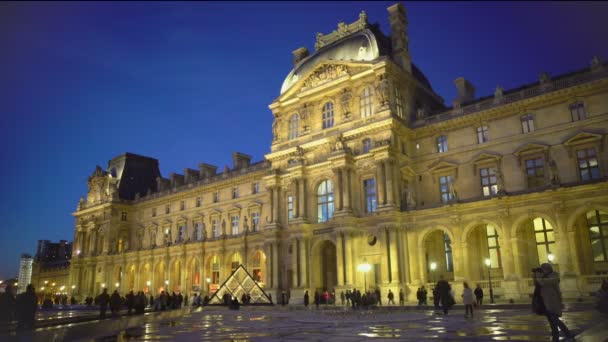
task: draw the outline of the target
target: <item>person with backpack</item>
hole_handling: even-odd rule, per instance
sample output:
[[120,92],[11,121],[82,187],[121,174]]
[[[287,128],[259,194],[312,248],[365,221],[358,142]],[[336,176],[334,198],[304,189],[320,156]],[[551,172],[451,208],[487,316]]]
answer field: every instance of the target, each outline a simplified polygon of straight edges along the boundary
[[553,271],[552,265],[548,263],[544,263],[538,268],[533,270],[535,286],[535,292],[533,296],[533,302],[536,314],[544,314],[550,324],[552,336],[552,341],[559,342],[559,331],[565,334],[566,338],[573,338],[574,336],[563,322],[559,318],[562,314],[562,303],[561,292],[559,284],[560,281],[559,274]]

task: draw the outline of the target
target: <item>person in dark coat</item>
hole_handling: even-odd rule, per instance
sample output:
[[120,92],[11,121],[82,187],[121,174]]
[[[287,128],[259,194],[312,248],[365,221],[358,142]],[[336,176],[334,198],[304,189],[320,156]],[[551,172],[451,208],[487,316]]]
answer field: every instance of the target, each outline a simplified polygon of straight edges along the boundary
[[126,304],[128,311],[128,315],[131,315],[133,308],[134,310],[135,300],[135,296],[132,290],[126,296]]
[[574,336],[563,322],[559,318],[562,314],[562,309],[563,305],[561,295],[559,274],[553,271],[552,265],[548,263],[543,263],[540,268],[540,270],[535,270],[534,275],[534,282],[540,286],[540,292],[545,308],[545,315],[550,325],[552,334],[552,341],[557,342],[559,341],[559,334],[560,330],[568,339],[574,338]]
[[16,305],[16,299],[13,293],[13,288],[11,285],[7,285],[5,292],[0,294],[0,323],[6,323],[10,322],[14,319],[15,315]]
[[376,298],[378,302],[378,305],[382,305],[381,297],[381,293],[379,288],[376,288],[374,293],[375,293]]
[[35,320],[35,316],[37,308],[37,298],[36,294],[32,285],[31,284],[27,286],[26,292],[19,294],[16,299],[16,314],[18,322],[18,329],[32,329],[34,325]]
[[305,291],[304,298],[304,303],[305,307],[308,307],[309,303],[309,296],[308,291]]
[[315,304],[317,309],[319,309],[319,305],[321,300],[318,291],[315,291],[314,298],[314,304]]
[[102,319],[106,317],[106,313],[108,305],[110,302],[110,297],[107,292],[107,288],[104,288],[102,294],[98,295],[97,302],[99,303],[100,311],[100,319]]
[[447,281],[441,276],[439,281],[437,282],[436,287],[444,314],[447,315],[449,310],[454,303],[454,301],[451,295],[451,287]]
[[440,295],[438,290],[436,287],[432,289],[433,299],[435,309],[439,309],[440,297]]
[[399,305],[401,306],[405,305],[405,298],[404,294],[403,289],[400,289],[399,294]]
[[111,296],[110,299],[110,309],[113,316],[118,316],[120,308],[121,303],[121,299],[119,294],[117,290],[115,290]]
[[474,294],[476,298],[476,302],[478,306],[482,305],[483,299],[484,294],[482,289],[480,286],[480,284],[477,284],[475,291],[474,289]]

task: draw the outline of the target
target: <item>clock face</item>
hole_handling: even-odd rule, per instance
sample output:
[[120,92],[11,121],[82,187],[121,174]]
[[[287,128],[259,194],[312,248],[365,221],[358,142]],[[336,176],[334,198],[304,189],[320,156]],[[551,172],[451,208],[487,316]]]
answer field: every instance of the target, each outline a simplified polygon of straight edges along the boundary
[[374,235],[369,235],[368,238],[368,243],[370,246],[374,246],[376,244],[377,240],[376,236]]

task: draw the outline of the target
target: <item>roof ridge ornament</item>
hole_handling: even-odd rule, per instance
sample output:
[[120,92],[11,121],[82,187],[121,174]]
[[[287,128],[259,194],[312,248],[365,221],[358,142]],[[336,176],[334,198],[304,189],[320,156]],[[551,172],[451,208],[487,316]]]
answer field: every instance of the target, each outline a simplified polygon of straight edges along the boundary
[[319,33],[316,34],[315,50],[319,50],[319,49],[332,43],[346,36],[356,32],[364,29],[368,27],[367,15],[365,11],[362,11],[359,15],[359,19],[351,24],[346,24],[342,21],[338,23],[337,29],[330,33],[326,35]]

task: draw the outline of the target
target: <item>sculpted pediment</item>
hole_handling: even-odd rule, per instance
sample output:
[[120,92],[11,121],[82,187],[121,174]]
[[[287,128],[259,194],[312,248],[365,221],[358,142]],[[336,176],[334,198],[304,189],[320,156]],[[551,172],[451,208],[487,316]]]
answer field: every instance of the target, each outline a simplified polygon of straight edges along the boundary
[[501,157],[500,155],[492,153],[486,152],[482,152],[470,161],[474,164],[495,163],[499,161],[500,161]]
[[429,167],[429,171],[434,174],[438,173],[449,172],[457,170],[458,166],[458,164],[452,162],[444,161],[439,161]]
[[569,146],[584,144],[589,143],[594,143],[602,139],[602,135],[600,134],[588,132],[580,132],[563,142],[564,145]]
[[281,97],[286,98],[295,93],[303,92],[317,87],[335,80],[342,79],[342,78],[346,79],[352,76],[369,69],[371,66],[366,63],[351,63],[355,65],[349,65],[337,63],[329,63],[325,62],[318,65],[308,73],[299,77],[299,78],[295,85]]
[[548,145],[532,143],[528,143],[520,147],[514,151],[514,155],[515,155],[519,157],[523,155],[538,153],[543,153],[548,150],[549,146]]

